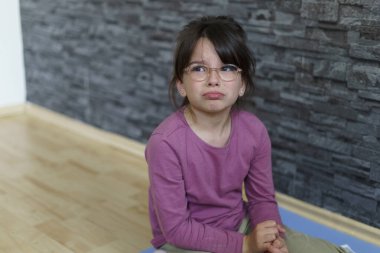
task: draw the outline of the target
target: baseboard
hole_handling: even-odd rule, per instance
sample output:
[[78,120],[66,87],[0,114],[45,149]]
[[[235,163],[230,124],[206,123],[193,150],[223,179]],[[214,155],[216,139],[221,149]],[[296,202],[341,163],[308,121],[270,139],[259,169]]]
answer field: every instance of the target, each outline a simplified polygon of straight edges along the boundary
[[16,105],[0,107],[0,118],[3,117],[5,117],[19,115],[23,114],[25,110],[25,104],[20,104]]
[[326,226],[332,228],[350,235],[367,242],[380,246],[380,229],[375,228],[354,220],[332,212],[327,210],[310,204],[299,200],[284,194],[276,192],[276,198],[280,206],[292,212],[311,220]]
[[[145,145],[138,142],[119,135],[108,132],[94,127],[61,114],[27,102],[25,105],[22,105],[0,109],[0,117],[4,115],[8,116],[14,114],[26,113],[27,116],[36,118],[64,128],[105,144],[131,153],[139,157],[144,158],[144,153]],[[360,239],[371,243],[380,246],[380,229],[375,228],[354,220],[307,203],[280,193],[275,193],[280,206],[299,215],[329,227],[353,236]]]
[[40,119],[41,120],[47,121],[50,123],[87,137],[113,147],[126,151],[135,155],[139,157],[144,157],[145,145],[133,140],[127,138],[123,136],[119,135],[94,127],[90,125],[71,118],[62,114],[55,112],[34,104],[27,103],[25,107],[25,112],[28,116]]

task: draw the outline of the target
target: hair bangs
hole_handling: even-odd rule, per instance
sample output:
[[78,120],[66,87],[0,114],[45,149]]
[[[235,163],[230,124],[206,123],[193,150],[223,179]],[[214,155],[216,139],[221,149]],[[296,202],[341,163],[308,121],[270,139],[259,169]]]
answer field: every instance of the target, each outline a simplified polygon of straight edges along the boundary
[[207,38],[213,44],[216,51],[219,57],[223,63],[227,63],[232,64],[239,66],[242,64],[239,60],[240,56],[236,54],[239,52],[239,44],[236,40],[230,37],[233,36],[224,30],[222,25],[212,24],[207,27],[203,32],[203,37]]

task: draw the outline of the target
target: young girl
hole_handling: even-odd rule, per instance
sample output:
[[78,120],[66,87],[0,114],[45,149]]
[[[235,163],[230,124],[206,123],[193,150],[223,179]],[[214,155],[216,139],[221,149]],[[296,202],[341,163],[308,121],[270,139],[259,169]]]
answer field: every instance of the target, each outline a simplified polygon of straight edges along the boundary
[[[230,17],[203,17],[190,22],[179,34],[175,53],[173,75],[170,85],[171,100],[176,104],[176,91],[184,98],[182,104],[177,111],[164,120],[153,132],[146,147],[146,157],[149,168],[150,186],[149,192],[150,216],[153,235],[152,243],[155,248],[170,252],[263,253],[345,252],[325,241],[305,239],[314,242],[304,246],[305,235],[299,234],[284,228],[278,211],[272,177],[271,156],[271,143],[266,129],[262,122],[254,115],[241,109],[240,105],[253,89],[253,77],[255,69],[255,61],[246,44],[246,35],[241,26]],[[248,202],[244,202],[242,198],[243,182]]]

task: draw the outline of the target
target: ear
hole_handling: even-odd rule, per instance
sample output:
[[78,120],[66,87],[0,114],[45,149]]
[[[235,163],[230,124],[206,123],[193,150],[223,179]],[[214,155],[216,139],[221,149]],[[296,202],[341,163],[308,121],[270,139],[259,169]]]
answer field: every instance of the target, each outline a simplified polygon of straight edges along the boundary
[[186,90],[184,89],[184,85],[182,81],[178,80],[177,79],[176,84],[177,89],[178,93],[183,97],[186,97]]
[[243,81],[242,86],[239,91],[239,95],[241,98],[244,94],[246,89],[246,85]]

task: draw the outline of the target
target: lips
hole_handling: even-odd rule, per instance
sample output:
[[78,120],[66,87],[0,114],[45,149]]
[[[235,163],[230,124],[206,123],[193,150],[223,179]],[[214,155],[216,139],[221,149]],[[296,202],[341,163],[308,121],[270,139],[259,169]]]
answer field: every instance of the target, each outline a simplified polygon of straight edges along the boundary
[[219,92],[206,92],[208,93],[204,93],[203,96],[207,99],[211,100],[215,100],[220,99],[224,97],[224,94]]

